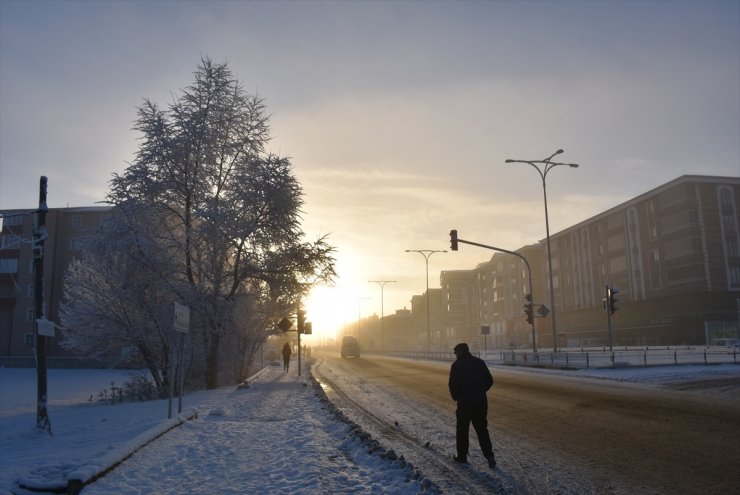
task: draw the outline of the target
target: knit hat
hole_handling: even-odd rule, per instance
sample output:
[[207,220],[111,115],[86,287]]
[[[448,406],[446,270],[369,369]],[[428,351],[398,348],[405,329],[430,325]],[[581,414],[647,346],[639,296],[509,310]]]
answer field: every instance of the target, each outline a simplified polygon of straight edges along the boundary
[[453,348],[454,352],[460,352],[469,353],[469,348],[467,343],[459,343]]

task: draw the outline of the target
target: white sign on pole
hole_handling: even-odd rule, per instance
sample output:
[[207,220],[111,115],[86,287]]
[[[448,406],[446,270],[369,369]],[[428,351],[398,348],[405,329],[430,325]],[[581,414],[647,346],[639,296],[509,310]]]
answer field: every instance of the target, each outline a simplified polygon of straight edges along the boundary
[[189,307],[174,303],[174,330],[185,333],[189,333],[189,329],[190,313]]
[[53,321],[48,320],[44,318],[40,318],[36,320],[38,332],[39,335],[49,337],[55,337],[55,325]]

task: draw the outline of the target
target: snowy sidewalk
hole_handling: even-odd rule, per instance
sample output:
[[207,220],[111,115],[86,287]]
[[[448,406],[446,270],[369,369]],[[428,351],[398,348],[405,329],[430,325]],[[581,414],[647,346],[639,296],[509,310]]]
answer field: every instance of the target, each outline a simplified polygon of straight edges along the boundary
[[[376,493],[411,494],[425,491],[420,476],[405,463],[388,459],[352,433],[352,427],[338,418],[309,379],[297,377],[295,369],[287,374],[275,366],[264,369],[246,388],[201,392],[185,398],[185,409],[198,409],[199,418],[186,422],[139,450],[122,464],[81,491],[86,495],[115,494],[239,494],[248,493],[283,494]],[[25,474],[26,479],[41,478],[46,474],[79,469],[85,461],[82,457],[71,463],[62,450],[56,464],[52,461]],[[102,440],[101,444],[88,446],[84,451],[96,457],[119,447]],[[95,410],[111,412],[120,405],[79,408],[79,413]],[[136,415],[136,404],[126,404],[129,414]],[[94,443],[94,437],[82,434],[81,438]],[[83,429],[86,422],[82,419],[74,428]],[[116,428],[116,424],[107,423],[107,428]],[[90,428],[100,427],[92,421]]]

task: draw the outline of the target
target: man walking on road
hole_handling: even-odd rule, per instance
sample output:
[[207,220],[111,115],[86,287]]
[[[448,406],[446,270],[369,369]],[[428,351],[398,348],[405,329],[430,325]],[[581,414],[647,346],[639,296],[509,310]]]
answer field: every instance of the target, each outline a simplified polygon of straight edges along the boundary
[[453,457],[456,462],[467,463],[467,458],[469,447],[469,428],[471,421],[476,432],[481,450],[491,468],[495,467],[496,463],[487,426],[487,399],[486,392],[493,386],[493,378],[486,364],[483,360],[472,355],[466,343],[459,343],[454,349],[456,359],[451,366],[449,380],[449,389],[452,399],[457,402],[456,419],[456,441],[457,455]]

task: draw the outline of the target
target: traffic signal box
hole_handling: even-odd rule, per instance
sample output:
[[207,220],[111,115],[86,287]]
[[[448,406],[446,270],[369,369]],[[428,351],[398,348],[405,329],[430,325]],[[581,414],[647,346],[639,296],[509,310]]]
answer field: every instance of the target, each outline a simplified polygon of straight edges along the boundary
[[528,293],[525,297],[524,311],[526,315],[526,319],[529,324],[532,325],[534,324],[534,319],[533,308],[532,295]]
[[453,251],[457,251],[458,249],[458,237],[457,230],[451,230],[450,233],[450,242],[451,250]]
[[620,302],[620,295],[619,297],[620,289],[617,287],[611,287],[607,289],[608,310],[610,314],[614,314],[620,307],[619,300]]
[[301,309],[300,308],[297,312],[297,329],[298,333],[305,333],[306,320],[305,319],[306,315],[306,311]]

